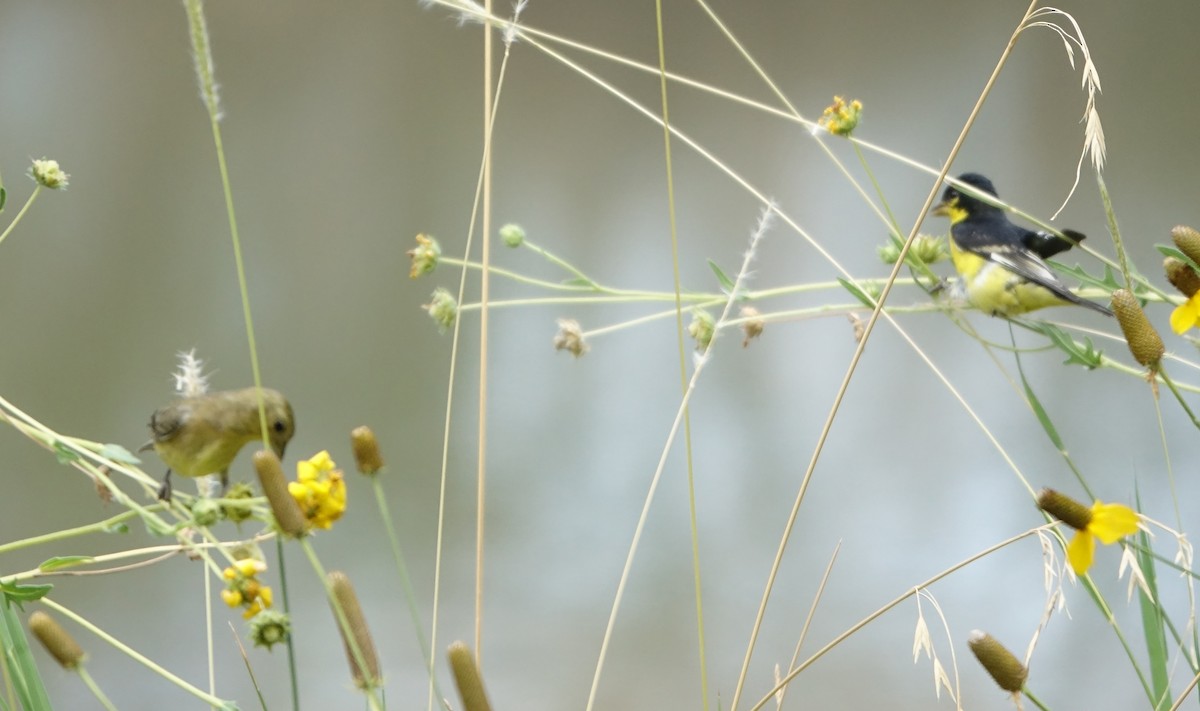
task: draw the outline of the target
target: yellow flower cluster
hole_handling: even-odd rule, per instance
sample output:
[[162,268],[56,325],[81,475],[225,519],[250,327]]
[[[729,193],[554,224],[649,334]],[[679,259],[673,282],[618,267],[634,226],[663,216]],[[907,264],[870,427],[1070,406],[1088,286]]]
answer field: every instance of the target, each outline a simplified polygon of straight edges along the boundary
[[850,135],[857,126],[861,118],[863,106],[859,100],[854,100],[848,103],[840,96],[835,96],[833,103],[824,110],[818,123],[832,133],[836,135],[845,137]]
[[232,566],[226,568],[222,573],[228,587],[220,592],[223,600],[230,608],[245,607],[243,618],[250,619],[272,604],[273,594],[270,587],[262,585],[257,579],[257,574],[266,570],[267,566],[262,560],[247,558],[235,562]]
[[288,483],[288,490],[311,525],[324,529],[330,529],[334,521],[341,517],[346,507],[346,490],[343,475],[329,455],[328,451],[321,451],[309,460],[300,461],[297,466],[297,481]]

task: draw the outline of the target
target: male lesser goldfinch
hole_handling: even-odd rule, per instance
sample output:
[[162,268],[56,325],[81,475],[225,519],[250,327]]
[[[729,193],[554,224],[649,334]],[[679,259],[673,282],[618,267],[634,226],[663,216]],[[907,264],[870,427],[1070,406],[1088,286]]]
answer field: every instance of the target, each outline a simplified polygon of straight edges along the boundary
[[[258,388],[252,387],[239,390],[215,392],[177,399],[153,412],[149,423],[152,439],[138,451],[153,448],[169,467],[158,497],[169,502],[171,495],[170,475],[173,471],[192,478],[219,472],[223,488],[228,484],[228,468],[243,446],[253,441],[262,439]],[[292,408],[284,396],[274,389],[262,388],[262,396],[268,429],[267,438],[276,455],[282,458],[286,446],[294,433],[294,420]]]
[[[1075,231],[1062,230],[1067,239],[1044,231],[1033,231],[1012,223],[1003,210],[950,186],[944,191],[942,201],[932,209],[932,214],[947,217],[951,220],[950,241],[952,261],[962,280],[968,301],[975,307],[992,315],[1011,316],[1050,306],[1073,304],[1084,306],[1109,316],[1114,314],[1103,305],[1082,298],[1071,292],[1044,260],[1069,248],[1086,236]],[[997,192],[989,179],[976,173],[959,175],[958,181],[996,197]]]

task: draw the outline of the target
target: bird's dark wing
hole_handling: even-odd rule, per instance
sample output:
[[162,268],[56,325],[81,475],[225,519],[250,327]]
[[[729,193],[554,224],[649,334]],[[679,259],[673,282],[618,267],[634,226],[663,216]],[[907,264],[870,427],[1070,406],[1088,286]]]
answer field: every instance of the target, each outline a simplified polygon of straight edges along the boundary
[[1046,231],[1039,231],[1023,230],[1024,234],[1022,241],[1025,247],[1045,259],[1070,249],[1085,238],[1084,234],[1071,230],[1061,230],[1067,239]]

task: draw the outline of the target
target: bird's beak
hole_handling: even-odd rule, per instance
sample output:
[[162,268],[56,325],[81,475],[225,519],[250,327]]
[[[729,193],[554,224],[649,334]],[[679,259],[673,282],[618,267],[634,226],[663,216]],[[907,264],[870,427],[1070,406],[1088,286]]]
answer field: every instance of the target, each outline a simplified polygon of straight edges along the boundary
[[932,215],[944,217],[949,217],[951,205],[947,201],[943,201],[931,207],[930,214]]
[[283,460],[286,447],[286,443],[272,443],[272,448],[280,461]]

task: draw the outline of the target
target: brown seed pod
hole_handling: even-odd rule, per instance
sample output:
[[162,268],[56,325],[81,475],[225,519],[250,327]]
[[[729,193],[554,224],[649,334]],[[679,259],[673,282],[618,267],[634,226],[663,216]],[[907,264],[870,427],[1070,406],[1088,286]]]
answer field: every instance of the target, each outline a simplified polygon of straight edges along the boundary
[[67,669],[74,669],[78,667],[84,658],[84,653],[80,647],[67,631],[63,628],[47,613],[40,611],[36,611],[29,616],[28,624],[31,631],[60,665]]
[[1169,282],[1174,286],[1186,297],[1191,298],[1200,288],[1200,276],[1190,266],[1175,258],[1169,257],[1164,260],[1163,266],[1165,274]]
[[270,505],[278,527],[286,535],[295,538],[299,538],[307,533],[308,523],[295,500],[289,492],[279,459],[274,453],[268,450],[261,450],[254,453],[253,462],[263,491]]
[[1170,230],[1171,235],[1176,247],[1194,262],[1200,265],[1200,232],[1190,226],[1182,225],[1178,225]]
[[1014,694],[1020,692],[1028,675],[1028,668],[991,635],[977,630],[972,632],[968,641],[968,645],[980,663],[998,685],[1004,690]]
[[343,637],[346,652],[356,686],[361,689],[377,688],[382,685],[377,654],[370,632],[354,589],[346,575],[339,571],[332,571],[326,576],[333,594],[346,619],[348,631],[338,625]]
[[1127,289],[1117,289],[1112,294],[1111,305],[1127,341],[1130,351],[1138,363],[1153,370],[1157,370],[1165,349],[1162,339],[1149,322],[1135,296]]

